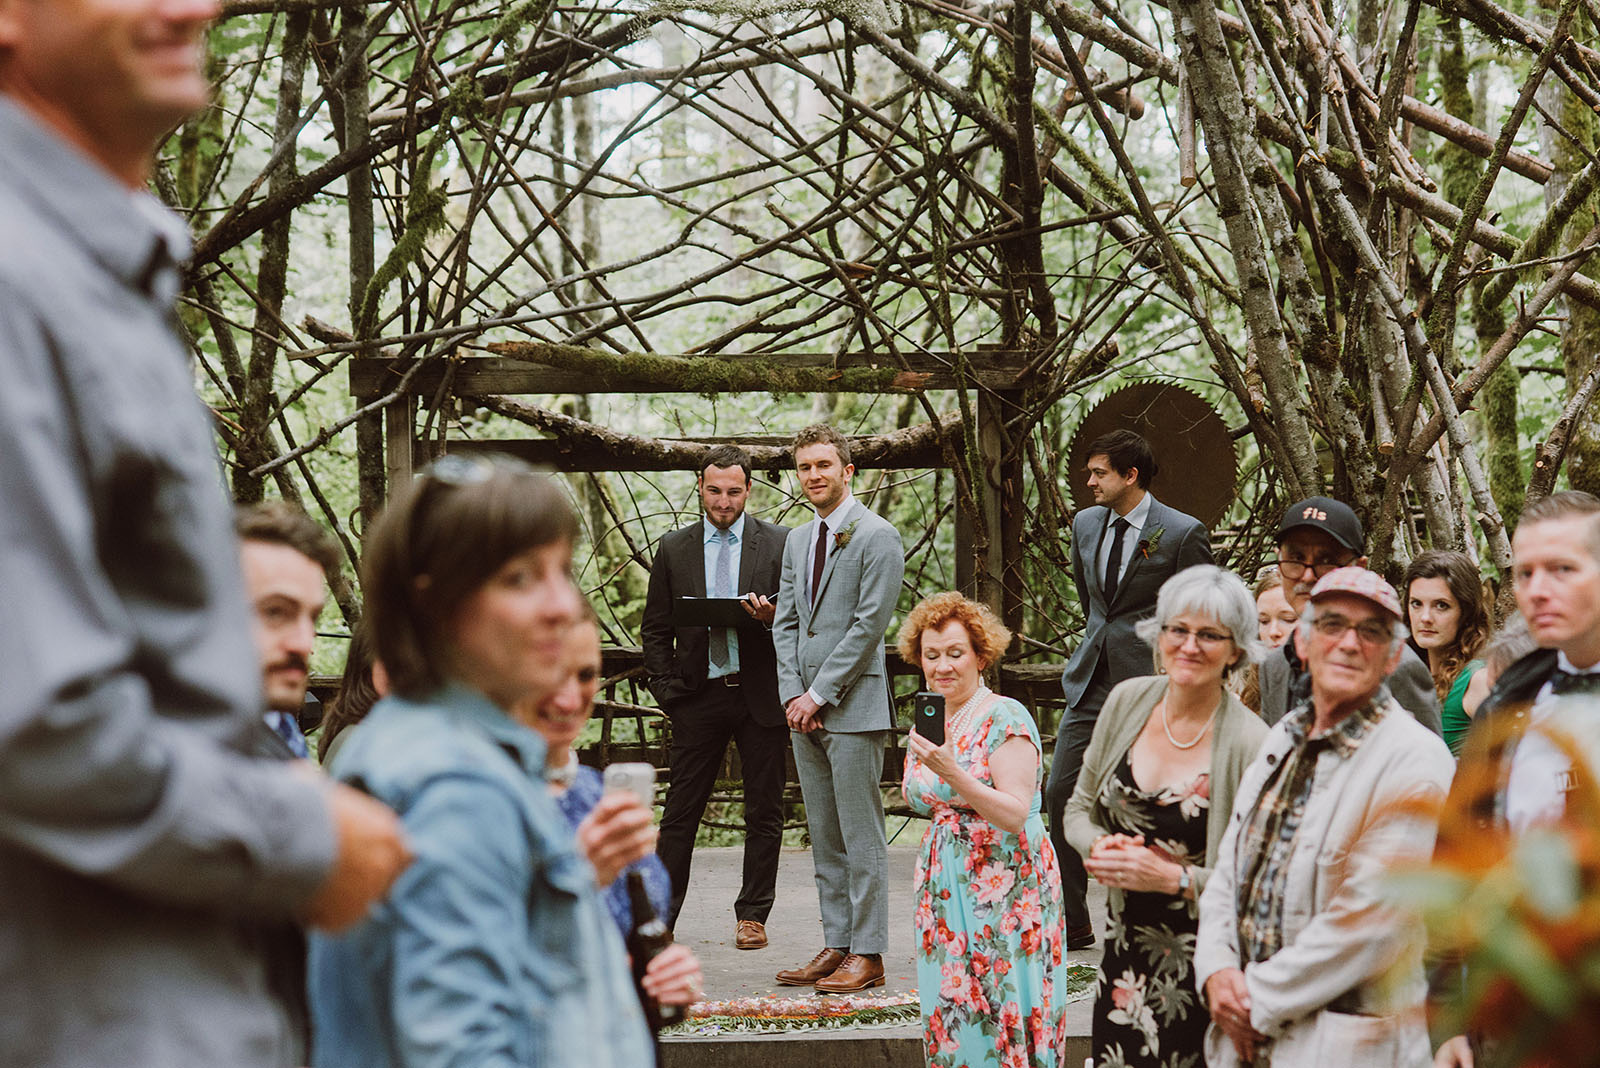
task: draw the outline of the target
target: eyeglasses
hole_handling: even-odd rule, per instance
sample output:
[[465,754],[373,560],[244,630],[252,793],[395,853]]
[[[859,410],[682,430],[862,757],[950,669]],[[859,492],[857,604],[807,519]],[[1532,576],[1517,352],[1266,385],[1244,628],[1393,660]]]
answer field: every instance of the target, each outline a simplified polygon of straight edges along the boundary
[[1280,557],[1277,562],[1277,570],[1291,581],[1299,581],[1309,569],[1315,578],[1320,578],[1339,568],[1348,566],[1356,560],[1355,555],[1341,561],[1329,561],[1325,560],[1309,562],[1291,560]]
[[1391,624],[1375,619],[1364,620],[1359,623],[1353,623],[1345,617],[1335,614],[1325,614],[1312,619],[1312,625],[1317,633],[1326,638],[1335,641],[1342,639],[1347,632],[1354,629],[1361,644],[1375,646],[1389,643],[1393,638],[1394,632]]
[[1204,647],[1215,648],[1226,642],[1232,642],[1233,638],[1230,634],[1208,629],[1195,630],[1179,625],[1164,625],[1160,629],[1163,636],[1177,646],[1182,647],[1190,637],[1195,638],[1198,644]]

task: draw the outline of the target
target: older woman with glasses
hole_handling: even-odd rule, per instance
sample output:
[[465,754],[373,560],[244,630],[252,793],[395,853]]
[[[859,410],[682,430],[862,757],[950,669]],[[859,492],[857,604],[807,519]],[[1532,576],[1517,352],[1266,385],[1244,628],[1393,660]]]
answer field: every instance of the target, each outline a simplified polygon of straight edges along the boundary
[[[376,654],[387,672],[390,689],[348,738],[330,767],[332,776],[366,790],[399,812],[417,858],[386,899],[348,933],[312,938],[308,979],[314,1015],[313,1065],[343,1068],[413,1068],[425,1065],[583,1064],[592,1068],[635,1068],[652,1062],[651,1040],[618,932],[599,896],[623,866],[648,853],[654,841],[650,810],[636,798],[618,794],[601,801],[575,837],[544,784],[546,742],[509,713],[521,701],[540,701],[564,682],[569,670],[565,642],[581,606],[570,572],[577,522],[556,484],[520,464],[446,457],[398,492],[365,541],[363,579]],[[647,972],[644,985],[661,1000],[687,1004],[699,990],[698,968],[681,960]]]
[[1087,872],[1109,888],[1109,920],[1092,1028],[1095,1065],[1186,1066],[1201,1064],[1208,1016],[1193,983],[1192,945],[1198,922],[1198,901],[1228,823],[1235,788],[1269,728],[1225,688],[1231,672],[1260,656],[1255,601],[1241,579],[1217,567],[1203,565],[1181,571],[1161,587],[1154,617],[1138,624],[1138,635],[1155,646],[1159,675],[1128,680],[1114,688],[1099,716],[1065,820],[1066,838],[1084,856]]

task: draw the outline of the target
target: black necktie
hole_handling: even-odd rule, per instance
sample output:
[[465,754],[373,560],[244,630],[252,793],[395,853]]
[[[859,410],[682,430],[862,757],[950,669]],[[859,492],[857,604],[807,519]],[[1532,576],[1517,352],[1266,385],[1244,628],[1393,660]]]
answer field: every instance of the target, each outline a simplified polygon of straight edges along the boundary
[[1125,519],[1118,517],[1113,524],[1113,538],[1108,560],[1104,584],[1105,600],[1108,605],[1114,600],[1120,579],[1122,557],[1123,537],[1130,525]]
[[826,545],[827,527],[825,521],[819,520],[819,529],[813,559],[812,569],[811,600],[814,605],[818,593],[826,557]]
[[1552,694],[1556,695],[1579,694],[1587,694],[1600,692],[1600,674],[1575,673],[1559,670],[1551,677]]

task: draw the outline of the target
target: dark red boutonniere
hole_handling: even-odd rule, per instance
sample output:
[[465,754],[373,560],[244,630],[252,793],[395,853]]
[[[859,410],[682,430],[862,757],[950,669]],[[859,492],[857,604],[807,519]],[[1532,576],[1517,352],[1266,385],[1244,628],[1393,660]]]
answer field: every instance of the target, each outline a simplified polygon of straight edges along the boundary
[[1139,541],[1136,548],[1144,559],[1149,559],[1150,555],[1158,549],[1161,538],[1165,528],[1157,527],[1152,530],[1148,536]]
[[844,549],[849,543],[860,518],[850,522],[834,534],[834,552]]

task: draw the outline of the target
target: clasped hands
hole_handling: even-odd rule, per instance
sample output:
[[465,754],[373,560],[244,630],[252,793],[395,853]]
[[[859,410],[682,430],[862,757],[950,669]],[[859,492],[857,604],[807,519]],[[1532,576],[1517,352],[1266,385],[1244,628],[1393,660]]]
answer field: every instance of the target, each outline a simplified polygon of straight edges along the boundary
[[785,716],[790,729],[804,733],[809,733],[821,728],[821,706],[812,699],[808,691],[790,700],[785,707]]
[[1266,1037],[1254,1029],[1251,1022],[1250,1001],[1245,975],[1241,969],[1227,968],[1212,974],[1206,981],[1204,990],[1212,1020],[1231,1040],[1241,1061],[1247,1064],[1252,1062],[1260,1045],[1267,1041]]
[[1090,854],[1084,861],[1084,867],[1096,880],[1107,886],[1125,890],[1178,894],[1183,867],[1164,853],[1146,846],[1144,836],[1113,833],[1101,836],[1092,844]]

